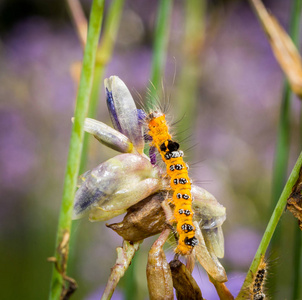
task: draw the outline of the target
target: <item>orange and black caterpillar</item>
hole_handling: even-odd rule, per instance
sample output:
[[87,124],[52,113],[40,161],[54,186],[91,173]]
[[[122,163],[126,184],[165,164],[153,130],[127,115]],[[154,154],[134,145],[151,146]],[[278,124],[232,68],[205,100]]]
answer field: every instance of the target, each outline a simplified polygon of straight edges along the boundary
[[157,112],[150,113],[147,118],[149,131],[148,133],[152,139],[151,146],[156,147],[166,165],[167,173],[171,178],[171,182],[170,185],[173,192],[173,204],[175,205],[174,216],[177,223],[177,231],[179,236],[178,245],[174,252],[184,255],[190,254],[193,248],[198,242],[195,236],[195,228],[192,221],[193,217],[191,187],[191,181],[188,175],[188,170],[187,166],[183,160],[183,152],[179,148],[179,144],[173,140],[169,132],[164,113]]

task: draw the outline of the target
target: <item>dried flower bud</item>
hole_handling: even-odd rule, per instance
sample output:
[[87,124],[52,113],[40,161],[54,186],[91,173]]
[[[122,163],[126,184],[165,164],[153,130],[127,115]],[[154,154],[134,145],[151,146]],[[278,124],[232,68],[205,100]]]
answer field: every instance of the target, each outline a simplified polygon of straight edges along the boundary
[[176,291],[177,298],[178,300],[183,299],[183,300],[188,299],[197,299],[195,300],[203,299],[201,291],[196,282],[192,276],[189,270],[178,260],[174,260],[169,263],[172,275],[173,281],[173,285]]
[[161,203],[164,199],[162,195],[158,193],[148,197],[135,205],[129,208],[127,213],[122,222],[118,223],[111,224],[106,226],[114,230],[115,231],[126,240],[134,242],[142,240],[148,237],[152,236],[161,232],[167,227],[166,222],[164,211],[162,210]]

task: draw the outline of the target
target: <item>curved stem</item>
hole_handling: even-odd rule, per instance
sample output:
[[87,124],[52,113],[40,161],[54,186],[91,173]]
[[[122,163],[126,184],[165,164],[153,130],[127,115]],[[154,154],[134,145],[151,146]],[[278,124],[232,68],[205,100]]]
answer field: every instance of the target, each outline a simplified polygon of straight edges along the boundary
[[255,274],[259,266],[261,258],[265,254],[270,242],[277,225],[283,213],[287,203],[287,200],[292,191],[292,189],[298,179],[300,170],[302,166],[302,152],[301,152],[295,165],[292,171],[284,188],[276,206],[271,217],[260,244],[256,253],[253,261],[250,267],[240,292],[236,299],[247,299],[245,294],[253,279],[253,274]]
[[[87,116],[91,118],[95,118],[100,94],[100,87],[102,86],[101,82],[106,68],[108,64],[111,60],[119,26],[120,22],[121,13],[123,8],[124,0],[114,0],[111,4],[108,13],[106,17],[106,21],[104,25],[104,31],[102,34],[101,40],[97,50],[93,82],[88,113]],[[84,137],[83,149],[80,168],[80,173],[85,172],[86,166],[87,154],[89,146],[89,139],[90,137],[86,134]]]
[[67,282],[71,283],[66,274],[67,262],[69,250],[69,241],[72,216],[73,204],[81,156],[84,132],[83,127],[85,118],[87,114],[92,86],[97,47],[101,28],[104,5],[104,0],[94,0],[92,5],[86,46],[84,53],[82,70],[76,103],[74,123],[72,129],[66,170],[61,208],[57,233],[55,257],[54,259],[55,263],[53,269],[49,299],[58,299],[63,298],[70,291]]

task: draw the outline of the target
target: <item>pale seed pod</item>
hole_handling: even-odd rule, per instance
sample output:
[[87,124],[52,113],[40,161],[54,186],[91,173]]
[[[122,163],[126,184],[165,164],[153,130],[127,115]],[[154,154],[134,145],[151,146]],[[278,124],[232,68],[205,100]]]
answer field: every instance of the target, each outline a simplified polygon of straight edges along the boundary
[[154,243],[151,248],[148,255],[147,272],[147,278],[148,284],[149,296],[151,300],[169,300],[174,298],[173,293],[173,285],[171,271],[164,252],[162,248],[164,244],[170,233],[170,229],[166,229]]

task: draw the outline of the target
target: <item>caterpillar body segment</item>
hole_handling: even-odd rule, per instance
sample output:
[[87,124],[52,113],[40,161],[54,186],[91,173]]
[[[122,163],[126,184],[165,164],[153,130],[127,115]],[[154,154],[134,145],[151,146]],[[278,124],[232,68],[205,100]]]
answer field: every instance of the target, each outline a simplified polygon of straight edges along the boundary
[[174,252],[184,255],[190,254],[193,248],[197,244],[197,240],[195,236],[195,228],[193,224],[192,196],[191,193],[191,181],[188,175],[188,168],[186,164],[183,160],[183,152],[179,148],[179,144],[173,140],[169,132],[165,117],[165,115],[159,112],[153,112],[147,116],[149,132],[148,133],[152,139],[151,147],[156,147],[166,165],[167,174],[171,177],[170,185],[173,192],[172,202],[175,206],[174,215],[177,225],[177,230],[179,237],[178,245]]
[[251,299],[254,300],[262,300],[266,299],[265,293],[264,293],[263,289],[266,278],[267,272],[267,266],[265,260],[263,255],[257,271],[255,275],[254,274],[253,282],[250,289]]

